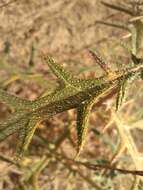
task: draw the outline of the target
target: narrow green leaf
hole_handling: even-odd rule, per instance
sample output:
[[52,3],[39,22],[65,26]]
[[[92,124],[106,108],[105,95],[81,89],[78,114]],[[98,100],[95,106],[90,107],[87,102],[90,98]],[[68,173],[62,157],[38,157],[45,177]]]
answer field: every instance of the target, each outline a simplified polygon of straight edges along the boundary
[[[39,99],[39,98],[35,101],[30,102],[30,107],[28,103],[19,98],[16,97],[2,91],[3,94],[0,101],[9,104],[15,108],[20,105],[21,109],[12,114],[5,120],[0,123],[0,141],[4,140],[5,138],[21,129],[20,137],[22,148],[22,152],[26,151],[36,129],[38,121],[42,118],[48,118],[58,113],[74,108],[78,109],[77,113],[77,117],[78,147],[78,153],[81,149],[86,135],[89,117],[89,113],[94,103],[104,97],[104,93],[105,94],[115,88],[119,82],[119,81],[124,79],[126,80],[130,78],[133,74],[140,73],[143,69],[143,65],[140,64],[133,67],[124,70],[116,71],[102,77],[91,79],[84,80],[80,79],[74,80],[70,83],[70,77],[66,76],[64,80],[67,81],[68,86],[62,89],[59,89],[45,97]],[[13,100],[11,104],[10,99]],[[73,86],[69,84],[75,84]],[[60,74],[57,76],[62,76]],[[29,122],[27,126],[28,120]],[[23,129],[25,126],[25,130]]]
[[28,119],[26,123],[25,121],[25,125],[23,125],[23,127],[19,129],[18,136],[18,141],[16,153],[16,159],[18,159],[22,157],[24,152],[23,148],[24,140],[25,142],[26,132],[27,126],[29,122],[29,121]]
[[90,53],[96,62],[107,75],[110,71],[111,73],[111,70],[108,66],[106,62],[101,58],[102,57],[98,55],[94,52],[95,51],[89,50]]
[[10,115],[9,117],[5,119],[0,122],[0,130],[1,130],[8,127],[9,126],[15,124],[20,120],[23,118],[28,118],[29,117],[26,111],[17,111],[19,112],[15,112],[11,114]]
[[0,129],[0,141],[2,141],[8,137],[9,136],[16,132],[23,127],[24,127],[27,122],[27,119],[25,118],[21,118],[21,119],[14,123],[7,124],[5,127],[1,128]]
[[42,55],[43,60],[47,63],[50,68],[57,77],[59,79],[63,81],[65,85],[71,85],[75,87],[74,83],[77,82],[78,79],[72,75],[67,71],[59,64],[55,63],[53,59],[47,55]]
[[39,120],[39,118],[34,116],[33,118],[32,116],[25,126],[22,126],[24,127],[20,129],[19,134],[19,142],[17,150],[17,157],[22,157],[26,152],[31,141],[35,131],[37,127],[37,124]]
[[29,108],[30,108],[30,106],[31,102],[27,100],[25,100],[21,98],[19,98],[14,95],[12,95],[1,89],[0,90],[0,102],[5,103],[16,110],[24,109]]
[[[117,97],[116,102],[116,111],[118,110],[122,103],[125,97],[125,92],[128,86],[128,81],[132,81],[133,79],[138,77],[139,75],[142,79],[143,75],[143,71],[142,71],[138,73],[133,73],[127,77],[121,77],[123,78],[119,80],[118,83]],[[134,66],[139,65],[141,65],[143,61],[142,59],[137,57],[131,52],[130,51],[131,55],[131,58],[133,62]]]
[[89,120],[89,118],[90,112],[93,106],[96,102],[99,99],[96,97],[90,100],[88,100],[84,102],[77,107],[77,126],[76,124],[77,134],[78,140],[77,153],[76,158],[78,157],[84,145],[85,141],[88,128]]
[[127,80],[125,79],[123,79],[119,81],[118,84],[117,92],[116,105],[116,110],[117,112],[120,106],[121,106],[123,101],[125,97],[125,93],[127,85]]
[[84,144],[87,131],[88,127],[89,117],[89,113],[91,108],[92,107],[88,106],[88,102],[86,102],[84,103],[79,105],[79,107],[77,109],[77,132],[78,142],[77,153],[76,158],[80,153]]

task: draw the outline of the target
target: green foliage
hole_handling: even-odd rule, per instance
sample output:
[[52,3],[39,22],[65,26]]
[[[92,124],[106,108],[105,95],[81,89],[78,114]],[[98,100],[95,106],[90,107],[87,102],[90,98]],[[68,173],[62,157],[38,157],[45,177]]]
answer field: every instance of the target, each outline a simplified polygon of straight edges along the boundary
[[78,156],[82,148],[83,147],[87,132],[89,119],[89,115],[92,108],[93,102],[93,100],[90,100],[86,101],[79,105],[79,107],[77,109],[77,129],[78,145],[78,152],[77,156]]
[[19,134],[19,142],[17,150],[17,154],[18,158],[24,156],[22,155],[26,152],[31,141],[35,131],[38,125],[39,118],[35,116],[33,116],[27,123],[26,121],[25,127],[24,125],[21,129],[20,127]]

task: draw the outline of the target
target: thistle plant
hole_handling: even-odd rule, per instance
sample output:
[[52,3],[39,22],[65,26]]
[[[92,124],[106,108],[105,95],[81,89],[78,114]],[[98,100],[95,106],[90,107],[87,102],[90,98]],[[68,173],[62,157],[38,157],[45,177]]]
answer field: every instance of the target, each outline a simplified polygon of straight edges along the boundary
[[[115,23],[105,22],[99,21],[99,23],[104,24],[107,26],[113,27],[125,30],[127,33],[126,38],[128,38],[129,46],[125,45],[126,44],[122,43],[119,44],[126,48],[130,55],[131,59],[129,63],[128,62],[128,66],[137,65],[140,63],[141,59],[136,57],[138,57],[138,56],[141,52],[143,45],[143,23],[142,18],[143,10],[142,5],[143,2],[139,0],[140,1],[130,1],[121,3],[120,5],[116,4],[112,4],[102,1],[102,4],[110,9],[117,11],[120,13],[123,13],[129,16],[128,20],[121,21],[123,22],[119,24],[117,20]],[[132,135],[131,130],[138,128],[142,129],[139,124],[139,126],[135,126],[132,123],[132,127],[129,127],[125,120],[125,118],[123,119],[121,115],[123,115],[120,111],[117,115],[112,109],[112,120],[106,129],[108,129],[110,125],[111,126],[113,122],[116,124],[118,132],[119,132],[120,142],[117,148],[116,152],[113,156],[111,160],[111,164],[113,164],[117,162],[119,157],[123,154],[126,149],[130,155],[137,170],[141,170],[143,165],[142,160],[142,154],[138,151]],[[127,89],[129,88],[130,81],[135,77],[134,73],[128,80],[124,79],[119,81],[117,90],[116,109],[117,111],[125,98]],[[140,181],[143,179],[139,177],[136,177],[133,184],[131,189],[135,190],[139,188]],[[139,75],[142,79],[143,74],[142,70]]]
[[[76,125],[75,129],[77,133],[77,153],[75,158],[79,156],[84,146],[88,132],[89,119],[90,113],[94,105],[96,106],[100,101],[105,101],[116,93],[117,94],[116,101],[116,111],[118,111],[123,102],[125,96],[128,89],[129,81],[139,78],[143,79],[143,60],[138,55],[139,50],[140,52],[142,37],[142,21],[141,23],[142,14],[141,3],[136,3],[128,8],[121,5],[113,5],[102,1],[102,4],[109,8],[122,12],[131,16],[131,18],[128,22],[128,24],[124,24],[112,23],[100,21],[99,23],[118,28],[121,28],[129,32],[131,37],[130,42],[131,46],[128,50],[130,54],[131,58],[127,68],[123,69],[123,68],[113,71],[108,67],[108,64],[92,51],[90,51],[94,59],[104,72],[103,76],[89,79],[80,79],[73,75],[60,64],[56,63],[53,58],[47,54],[42,54],[41,58],[57,78],[61,85],[51,93],[38,98],[35,100],[31,101],[23,99],[11,94],[4,90],[2,85],[0,89],[0,101],[11,108],[11,114],[5,119],[0,122],[0,141],[4,140],[9,136],[15,133],[18,133],[17,157],[20,158],[26,153],[36,130],[42,121],[46,119],[49,119],[57,114],[74,108],[77,114],[76,121]],[[112,122],[116,122],[119,133],[121,137],[121,142],[115,154],[111,160],[112,165],[127,147],[132,157],[134,157],[134,145],[130,130],[126,129],[123,123],[119,121],[119,112],[112,111]],[[28,81],[31,77],[19,71],[18,78],[23,78],[28,77]],[[32,59],[34,50],[33,46],[29,63],[32,67],[33,64]],[[47,164],[47,160],[44,156],[41,163],[45,166]],[[5,86],[12,81],[16,79],[11,77],[11,80],[5,82]],[[130,173],[142,175],[142,172],[131,172]],[[97,166],[90,165],[90,169],[95,169]],[[42,82],[41,76],[38,75],[37,78]],[[39,173],[41,168],[36,168]],[[74,163],[79,163],[75,159]],[[135,168],[139,171],[139,166]],[[59,155],[56,155],[60,161]],[[109,169],[113,169],[111,165]],[[84,166],[89,166],[89,165],[84,164]],[[35,176],[32,173],[31,176]]]
[[77,108],[77,124],[78,146],[78,154],[83,146],[83,144],[86,134],[88,123],[89,114],[92,108],[92,106],[113,89],[118,87],[120,81],[130,78],[133,74],[140,73],[143,67],[142,62],[138,65],[128,69],[119,71],[112,72],[103,76],[99,78],[91,79],[78,79],[72,75],[61,66],[53,61],[50,57],[46,55],[42,55],[42,57],[59,80],[61,80],[64,84],[63,88],[57,90],[51,94],[45,97],[39,98],[34,101],[28,101],[14,96],[0,89],[0,101],[5,103],[10,106],[14,110],[10,117],[0,123],[0,140],[3,140],[14,133],[18,131],[19,137],[18,155],[22,155],[27,149],[31,141],[35,131],[39,123],[43,120],[51,117],[56,114],[73,108]]
[[[139,63],[139,59],[136,59],[136,57],[139,53],[142,47],[142,36],[143,32],[142,31],[143,27],[142,16],[143,12],[142,7],[142,2],[140,1],[131,1],[118,5],[111,4],[104,1],[102,1],[102,4],[107,7],[111,9],[115,10],[130,16],[129,20],[122,24],[115,21],[115,23],[114,23],[99,21],[99,23],[109,26],[125,30],[126,31],[129,33],[130,41],[130,47],[127,47],[125,44],[121,43],[129,52],[131,55],[131,61],[127,64],[130,66],[135,65]],[[123,81],[119,81],[118,90],[118,92],[116,104],[116,109],[117,111],[119,107],[122,103],[124,99],[125,95],[125,93],[128,81],[122,80]],[[131,76],[130,80],[132,78]]]

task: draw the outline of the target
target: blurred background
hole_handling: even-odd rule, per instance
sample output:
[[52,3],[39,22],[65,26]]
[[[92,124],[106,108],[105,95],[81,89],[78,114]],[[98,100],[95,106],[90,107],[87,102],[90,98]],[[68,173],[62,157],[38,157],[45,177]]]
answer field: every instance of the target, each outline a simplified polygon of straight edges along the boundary
[[[47,53],[53,57],[56,62],[61,64],[72,73],[82,78],[89,78],[98,77],[104,74],[104,73],[94,59],[89,50],[95,51],[108,65],[113,70],[115,70],[127,67],[130,61],[130,48],[137,56],[142,57],[142,26],[143,1],[131,0],[127,0],[123,1],[119,0],[106,1],[94,0],[90,1],[86,0],[13,0],[0,0],[0,88],[18,96],[30,100],[34,100],[39,97],[46,95],[54,91],[58,86],[55,76],[51,72],[47,65],[43,62],[40,56],[41,52]],[[100,170],[94,171],[80,165],[72,163],[68,158],[73,159],[76,153],[77,139],[75,126],[76,124],[76,110],[69,110],[69,111],[59,114],[48,120],[43,121],[39,126],[30,145],[28,156],[24,158],[20,164],[15,163],[13,159],[16,151],[17,135],[13,135],[4,141],[0,143],[0,190],[59,190],[63,189],[70,190],[87,189],[108,190],[128,190],[143,189],[141,184],[142,178],[113,171]],[[127,87],[127,97],[119,111],[115,112],[115,96],[94,107],[90,116],[90,123],[85,145],[79,157],[79,161],[86,161],[96,164],[109,164],[120,168],[134,170],[143,170],[142,154],[143,148],[143,133],[142,129],[143,120],[142,107],[143,103],[142,101],[143,95],[142,80],[139,79]],[[11,109],[1,102],[0,107],[0,119],[3,120],[11,113]],[[137,47],[134,47],[132,38],[134,27],[138,36]]]

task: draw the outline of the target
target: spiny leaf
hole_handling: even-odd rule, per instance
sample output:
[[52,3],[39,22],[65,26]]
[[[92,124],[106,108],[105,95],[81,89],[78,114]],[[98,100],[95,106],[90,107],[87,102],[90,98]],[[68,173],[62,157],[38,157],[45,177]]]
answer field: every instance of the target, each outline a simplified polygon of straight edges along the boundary
[[88,100],[80,104],[77,108],[77,125],[76,125],[78,141],[77,152],[77,154],[75,158],[77,158],[79,155],[84,145],[85,140],[86,138],[86,134],[88,129],[89,117],[90,112],[94,104],[99,101],[100,98],[102,97],[102,98],[111,90],[112,86],[102,92],[98,96],[97,98],[96,96],[91,99]]
[[105,63],[103,59],[101,57],[91,50],[89,50],[90,53],[96,62],[107,75],[110,71],[111,73],[111,69],[108,67],[107,63]]
[[[117,94],[116,105],[116,111],[118,110],[122,103],[124,99],[125,95],[126,87],[127,89],[128,85],[127,83],[129,78],[130,80],[132,79],[137,76],[135,74],[131,74],[133,75],[131,76],[127,79],[123,78],[120,80],[119,79],[118,86]],[[131,49],[125,44],[121,42],[119,42],[121,46],[122,46],[126,49],[127,49],[130,54],[131,54],[131,58],[133,62],[134,66],[135,65],[141,64],[141,63],[143,60],[139,58],[138,58],[133,54]],[[143,72],[142,71],[140,75],[142,79],[143,76]],[[132,64],[131,62],[130,66]]]
[[22,118],[17,121],[12,123],[11,121],[11,123],[7,123],[7,126],[5,122],[5,128],[2,124],[1,126],[2,126],[0,129],[0,141],[4,140],[5,139],[12,134],[16,132],[24,126],[25,126],[25,125],[27,121],[28,120],[24,117]]
[[[18,131],[24,127],[28,121],[30,121],[26,129],[26,132],[22,132],[23,139],[22,139],[24,150],[26,150],[30,142],[36,128],[36,124],[41,118],[43,119],[48,118],[58,113],[74,108],[80,109],[78,115],[81,115],[82,117],[79,122],[83,126],[87,126],[89,113],[92,107],[92,102],[97,101],[104,96],[108,92],[116,87],[119,81],[124,78],[127,79],[133,75],[131,74],[140,73],[143,69],[143,64],[139,65],[123,70],[111,73],[110,75],[106,75],[102,77],[93,79],[85,80],[79,79],[74,81],[74,85],[79,86],[74,88],[73,89],[73,85],[69,85],[62,89],[59,89],[49,95],[42,98],[38,98],[38,99],[29,103],[27,107],[27,101],[25,102],[22,100],[23,105],[20,110],[19,110],[14,113],[12,113],[10,117],[0,123],[0,141],[5,139],[10,135]],[[86,132],[84,128],[80,128],[82,134],[79,132],[81,140],[79,142],[79,146],[81,146]],[[8,96],[8,100],[0,99],[4,102],[10,104],[9,98],[15,98],[10,95],[6,94]],[[79,107],[82,102],[84,102],[87,104],[81,106],[81,108]],[[20,100],[16,98],[17,103]],[[15,104],[10,105],[15,107]]]
[[117,91],[116,106],[116,110],[117,112],[122,103],[124,99],[125,95],[126,88],[127,84],[127,80],[123,78],[122,80],[119,80],[118,85]]
[[24,109],[29,108],[30,108],[30,106],[31,102],[27,100],[25,100],[21,98],[15,97],[17,96],[12,95],[1,89],[0,90],[0,102],[6,103],[8,105],[16,110]]
[[47,55],[42,55],[43,60],[45,60],[45,61],[53,72],[58,78],[59,79],[63,81],[65,85],[71,85],[75,87],[74,83],[77,82],[78,79],[77,79],[67,71],[61,66],[59,64],[55,63],[53,59]]
[[23,155],[23,151],[24,153],[22,146],[23,146],[26,134],[26,129],[29,122],[29,119],[25,121],[25,125],[23,125],[23,127],[19,129],[18,138],[19,141],[18,142],[17,149],[16,154],[17,152],[16,159],[18,159],[23,156],[20,155]]
[[[117,95],[116,104],[116,110],[118,110],[122,103],[125,96],[125,92],[127,87],[128,87],[128,80],[130,81],[135,78],[138,77],[138,74],[134,73],[133,72],[130,76],[125,78],[124,76],[123,78],[119,80],[118,85]],[[141,64],[143,60],[139,58],[138,58],[131,52],[130,51],[131,55],[131,58],[133,62],[133,63],[135,66]],[[143,75],[143,74],[142,70],[139,75],[140,75],[141,79]]]
[[66,86],[71,86],[78,90],[78,91],[81,90],[88,88],[89,88],[93,85],[95,85],[95,83],[99,84],[105,82],[105,81],[101,79],[103,78],[95,79],[96,80],[90,79],[92,80],[88,79],[83,80],[85,79],[79,79],[70,74],[69,72],[64,69],[61,65],[54,62],[53,59],[52,59],[47,55],[42,55],[42,57],[49,66],[50,68],[53,72],[60,80],[64,81],[64,82]]
[[[104,83],[109,80],[113,80],[112,79],[108,79],[108,75],[106,74],[105,76],[93,79],[89,79],[81,80],[83,79],[78,79],[71,75],[69,72],[65,71],[65,69],[61,66],[53,61],[48,55],[42,55],[43,58],[57,77],[61,80],[63,80],[67,85],[71,85],[79,91],[80,90],[86,89],[90,88],[96,84],[98,85],[102,85]],[[109,76],[113,76],[112,78],[116,77],[119,74],[123,75],[123,73],[119,71],[118,72],[114,72],[114,73],[109,72],[109,68],[108,70]],[[128,71],[129,70],[127,70],[123,70],[123,71],[125,74],[125,76]]]
[[81,103],[77,109],[77,127],[76,125],[77,129],[78,142],[77,153],[76,158],[79,155],[84,144],[87,131],[88,128],[89,116],[91,108],[91,103],[90,105],[89,101],[85,102],[82,103],[82,105]]
[[33,117],[25,124],[27,125],[23,126],[24,127],[20,129],[19,134],[19,144],[17,150],[17,155],[18,157],[22,157],[26,152],[31,141],[35,131],[37,127],[37,124],[39,120],[39,118]]
[[3,120],[3,121],[0,122],[0,131],[4,129],[5,128],[6,128],[11,125],[15,125],[14,124],[16,125],[16,123],[19,123],[17,122],[23,118],[29,118],[30,112],[30,110],[21,110],[16,112],[15,112],[11,114],[8,118]]

